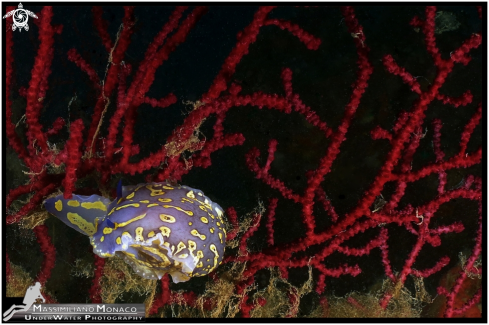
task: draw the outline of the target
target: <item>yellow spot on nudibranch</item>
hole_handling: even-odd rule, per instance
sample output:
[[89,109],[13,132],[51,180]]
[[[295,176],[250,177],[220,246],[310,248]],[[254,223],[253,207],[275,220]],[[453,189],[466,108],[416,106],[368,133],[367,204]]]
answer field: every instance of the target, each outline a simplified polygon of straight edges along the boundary
[[167,214],[160,214],[159,216],[161,221],[171,223],[175,223],[176,221],[175,217],[172,216]]
[[144,241],[144,238],[142,234],[143,232],[143,227],[137,227],[135,230],[135,240],[138,241]]
[[200,234],[196,229],[192,229],[194,230],[191,230],[191,234],[194,236],[198,237],[202,240],[205,240],[206,238],[206,236],[202,234]]
[[[200,259],[204,257],[203,253],[200,249],[198,252],[197,250],[197,254],[195,260],[195,261],[199,261]],[[202,267],[202,262],[199,262],[201,263],[197,264],[197,267],[199,267],[199,264],[201,265],[200,267]]]
[[147,207],[148,208],[158,206],[158,204],[154,203],[150,203],[152,204],[148,204]]
[[138,216],[127,221],[120,223],[113,223],[115,224],[115,228],[113,229],[117,229],[118,227],[122,227],[126,226],[131,223],[139,220],[144,218],[146,215],[146,213],[143,214]]
[[123,236],[127,236],[132,239],[132,237],[130,233],[126,231],[127,232],[123,232],[122,235]]
[[195,195],[193,191],[191,189],[186,195],[187,197],[195,199]]
[[61,200],[59,200],[55,202],[55,209],[60,212],[62,209],[62,207],[63,205]]
[[207,212],[207,208],[203,205],[200,205],[199,207],[202,211]]
[[155,189],[154,190],[153,185],[146,185],[146,188],[151,191],[150,196],[164,195],[166,193],[160,189]]
[[100,241],[101,242],[105,241],[104,240],[104,236],[101,236]]
[[173,208],[184,213],[185,213],[190,216],[193,216],[193,212],[189,210],[185,210],[177,206],[165,205],[162,206],[165,208]]
[[193,240],[188,240],[188,247],[190,254],[194,255],[193,254],[193,252],[196,248],[197,247],[196,242],[192,241]]
[[92,235],[96,232],[96,228],[95,225],[87,221],[82,217],[76,213],[67,212],[67,216],[68,220],[73,224],[86,233],[91,236]]
[[176,254],[180,252],[182,250],[186,248],[186,246],[181,240],[177,246],[177,252],[176,250],[174,254]]
[[113,228],[106,227],[103,229],[103,233],[106,234],[108,234],[112,233],[113,229]]
[[216,267],[217,267],[218,263],[217,262],[219,255],[217,251],[217,249],[215,245],[213,244],[212,243],[209,247],[211,251],[215,254],[214,260],[214,264],[213,268],[209,270],[209,272]]
[[219,254],[218,254],[216,246],[213,244],[212,243],[209,247],[211,251],[215,254],[216,257],[219,257]]
[[80,202],[76,200],[69,200],[67,203],[68,206],[74,207],[78,207],[80,206]]
[[148,238],[154,237],[155,236],[155,232],[154,231],[150,231],[152,232],[149,232],[147,236],[148,236]]
[[171,232],[171,229],[167,227],[163,226],[159,228],[163,236],[169,237]]
[[208,224],[208,222],[209,222],[207,218],[203,217],[200,218],[200,219],[203,223]]
[[108,210],[107,209],[106,205],[101,201],[97,201],[95,202],[82,202],[81,205],[83,208],[90,209],[98,209],[104,211]]
[[116,240],[116,242],[119,246],[122,242],[121,241],[121,237],[117,237]]
[[168,198],[160,198],[157,200],[163,203],[167,203],[172,202],[172,199]]
[[149,200],[142,200],[138,202],[146,204],[150,202]]
[[128,207],[140,207],[140,204],[138,203],[130,203],[132,204],[127,204],[122,206],[116,207],[116,210],[120,210]]
[[130,199],[134,197],[135,196],[135,192],[133,192],[125,197],[127,198],[125,199]]

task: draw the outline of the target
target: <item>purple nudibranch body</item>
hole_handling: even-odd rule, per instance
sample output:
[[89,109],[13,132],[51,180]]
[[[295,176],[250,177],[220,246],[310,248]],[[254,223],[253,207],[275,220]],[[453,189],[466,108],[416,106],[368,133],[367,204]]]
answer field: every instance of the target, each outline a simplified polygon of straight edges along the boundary
[[89,236],[95,254],[101,257],[120,256],[129,264],[138,275],[148,279],[159,279],[168,272],[175,283],[187,281],[192,277],[208,275],[222,262],[225,247],[226,233],[223,217],[223,209],[204,195],[202,191],[182,185],[172,185],[166,182],[155,183],[139,184],[135,186],[124,186],[118,189],[118,198],[111,202],[108,198],[96,195],[86,196],[73,194],[72,199],[64,199],[62,195],[47,199],[44,203],[46,209],[66,224],[80,232]]

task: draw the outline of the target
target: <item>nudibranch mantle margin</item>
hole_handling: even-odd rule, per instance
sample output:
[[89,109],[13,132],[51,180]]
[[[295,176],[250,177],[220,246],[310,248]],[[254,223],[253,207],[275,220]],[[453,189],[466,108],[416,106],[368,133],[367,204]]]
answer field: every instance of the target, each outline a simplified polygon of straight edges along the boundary
[[153,279],[161,278],[165,273],[169,273],[175,283],[188,281],[192,277],[208,275],[222,262],[225,247],[226,233],[223,210],[219,205],[213,202],[199,190],[182,185],[172,185],[167,182],[154,182],[132,186],[118,186],[118,197],[112,202],[107,198],[97,195],[85,196],[73,194],[72,199],[64,199],[62,194],[45,200],[44,205],[47,210],[69,226],[90,237],[94,253],[101,257],[120,256],[130,265],[136,273],[144,278]]

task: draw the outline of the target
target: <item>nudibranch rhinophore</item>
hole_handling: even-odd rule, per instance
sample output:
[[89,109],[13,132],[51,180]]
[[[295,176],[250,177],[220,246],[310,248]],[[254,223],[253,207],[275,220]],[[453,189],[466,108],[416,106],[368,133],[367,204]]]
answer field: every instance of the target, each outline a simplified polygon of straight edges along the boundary
[[46,209],[66,224],[78,231],[89,236],[94,251],[99,257],[122,256],[138,275],[148,279],[161,278],[165,273],[169,273],[175,283],[187,281],[192,277],[208,275],[222,262],[225,247],[226,233],[223,217],[223,209],[204,195],[202,191],[181,185],[171,185],[165,182],[157,183],[139,184],[135,186],[122,186],[119,181],[116,199],[112,202],[107,198],[96,195],[87,196],[75,195],[70,199],[64,199],[62,195],[47,199],[44,203]]

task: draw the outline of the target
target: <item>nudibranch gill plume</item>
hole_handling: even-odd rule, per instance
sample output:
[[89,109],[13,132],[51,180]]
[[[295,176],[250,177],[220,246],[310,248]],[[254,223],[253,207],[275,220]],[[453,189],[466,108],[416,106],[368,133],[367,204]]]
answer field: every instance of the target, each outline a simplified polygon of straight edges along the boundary
[[63,222],[78,231],[89,236],[95,254],[101,257],[120,256],[129,264],[138,275],[148,279],[160,278],[168,272],[175,283],[187,281],[192,277],[208,275],[222,262],[225,247],[226,233],[223,217],[223,209],[204,195],[202,191],[182,185],[172,185],[166,182],[141,184],[134,186],[121,186],[120,181],[115,201],[97,195],[85,196],[73,194],[72,199],[64,199],[62,194],[48,199],[44,203],[45,208]]

